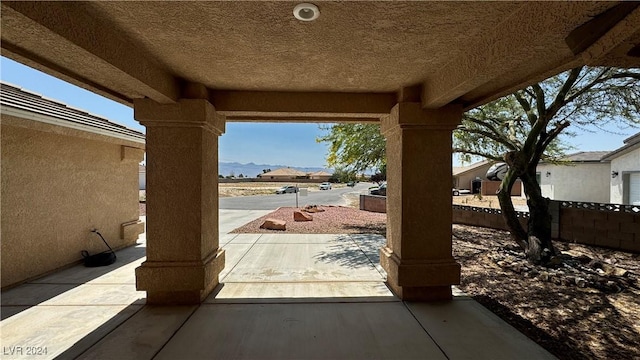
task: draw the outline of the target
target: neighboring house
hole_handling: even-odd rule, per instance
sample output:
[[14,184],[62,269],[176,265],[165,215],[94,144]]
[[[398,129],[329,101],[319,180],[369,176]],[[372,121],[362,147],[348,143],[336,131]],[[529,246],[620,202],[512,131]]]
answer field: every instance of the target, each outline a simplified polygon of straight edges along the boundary
[[139,165],[139,190],[146,190],[146,166],[144,165]]
[[608,203],[610,190],[611,170],[609,161],[603,161],[608,151],[584,151],[569,155],[561,160],[567,164],[554,164],[541,162],[537,167],[537,173],[542,195],[552,200],[574,201]]
[[332,176],[333,175],[324,171],[316,171],[318,172],[313,172],[308,174],[309,179],[322,181],[323,182],[329,181],[329,180]]
[[481,185],[482,180],[486,180],[486,173],[493,163],[487,159],[464,167],[453,167],[453,188],[460,189],[467,189],[472,191],[472,193],[480,193]]
[[640,132],[624,140],[624,145],[620,148],[613,151],[604,156],[602,160],[609,162],[610,170],[608,173],[610,181],[609,194],[610,198],[608,202],[616,204],[640,205]]
[[286,168],[282,168],[271,171],[258,175],[259,178],[263,179],[267,179],[275,181],[293,180],[298,179],[303,179],[307,178],[307,173],[300,171],[288,167]]
[[[466,189],[470,190],[472,194],[482,193],[482,195],[495,195],[496,191],[500,185],[500,181],[491,181],[487,180],[486,176],[488,169],[496,162],[485,160],[463,167],[453,167],[453,171],[452,175],[453,179],[453,188],[458,189]],[[520,196],[522,187],[519,179],[514,185],[512,189],[512,196]]]
[[0,92],[1,130],[1,246],[1,283],[3,288],[31,279],[82,260],[81,251],[86,250],[93,254],[106,250],[104,243],[90,231],[95,228],[99,230],[114,249],[134,245],[145,225],[139,221],[138,192],[138,165],[144,155],[145,143],[144,134],[8,84],[2,83]]
[[332,174],[323,171],[311,172],[304,172],[291,168],[287,167],[278,169],[261,174],[257,175],[257,177],[263,180],[276,181],[301,180],[315,180],[313,182],[323,182],[327,181],[331,178]]

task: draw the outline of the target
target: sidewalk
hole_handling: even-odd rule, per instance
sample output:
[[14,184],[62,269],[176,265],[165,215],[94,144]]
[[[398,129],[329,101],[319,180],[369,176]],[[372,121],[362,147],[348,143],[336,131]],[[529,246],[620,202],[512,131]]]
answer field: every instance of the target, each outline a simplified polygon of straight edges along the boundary
[[[227,252],[226,267],[220,276],[221,284],[201,306],[165,307],[144,306],[144,292],[135,291],[134,269],[144,260],[144,235],[137,246],[119,251],[117,264],[104,268],[74,267],[2,293],[2,358],[116,359],[412,359],[538,359],[554,357],[468,297],[458,293],[453,301],[444,303],[403,303],[391,293],[384,284],[384,273],[378,264],[378,249],[385,241],[380,235],[227,234],[230,230],[266,213],[223,210],[220,215],[221,231],[220,243]],[[27,354],[39,350],[41,355]]]

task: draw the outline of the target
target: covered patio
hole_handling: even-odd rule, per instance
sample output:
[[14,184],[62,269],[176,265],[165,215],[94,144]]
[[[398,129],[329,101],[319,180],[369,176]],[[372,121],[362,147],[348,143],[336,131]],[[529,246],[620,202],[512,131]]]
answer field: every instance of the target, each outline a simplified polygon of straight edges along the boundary
[[229,234],[225,232],[269,211],[220,210],[220,218],[226,225],[220,234],[221,246],[227,253],[227,266],[220,276],[222,284],[199,306],[144,306],[144,292],[135,290],[134,268],[143,263],[146,242],[144,234],[138,239],[138,245],[118,252],[118,262],[110,267],[89,269],[79,265],[20,286],[2,294],[2,330],[3,358],[118,359],[449,359],[553,359],[550,354],[470,298],[454,289],[453,301],[432,303],[403,302],[384,285],[384,270],[378,266],[378,248],[384,244],[383,236],[360,234],[343,235],[317,234]]
[[[465,111],[531,83],[579,65],[640,66],[640,10],[637,2],[315,2],[317,9],[307,6],[301,21],[293,15],[298,1],[152,2],[1,2],[3,55],[134,108],[136,120],[146,126],[147,181],[146,249],[129,249],[147,257],[131,261],[105,281],[127,283],[113,314],[100,310],[101,321],[86,313],[34,315],[62,334],[95,320],[96,328],[79,339],[109,333],[89,351],[124,352],[131,358],[142,348],[156,358],[196,357],[213,352],[221,357],[397,357],[400,348],[409,357],[454,357],[455,350],[474,357],[506,340],[494,317],[454,291],[460,279],[460,267],[451,255],[451,179],[441,174],[451,174],[451,135]],[[305,288],[307,283],[277,287],[265,273],[266,286],[229,285],[231,279],[249,283],[253,272],[238,272],[233,245],[259,246],[265,238],[225,238],[218,212],[218,137],[224,133],[226,121],[281,122],[378,122],[387,140],[387,235],[362,281],[342,294],[339,286]],[[129,349],[120,339],[134,334],[164,341]],[[66,286],[79,289],[102,277],[50,284],[56,295]],[[277,252],[264,252],[268,265],[295,261]],[[103,302],[100,296],[75,303],[81,310]],[[3,321],[3,325],[29,315],[30,308]],[[61,308],[72,310],[71,301],[63,299]],[[386,273],[385,288],[375,274]],[[373,296],[351,295],[355,288]],[[162,313],[165,326],[152,319]],[[464,322],[475,316],[475,328]],[[304,287],[302,301],[295,296]],[[328,279],[340,285],[345,279]]]
[[[226,121],[378,122],[387,140],[388,174],[388,231],[379,262],[388,274],[387,284],[402,300],[451,300],[451,285],[459,282],[460,268],[451,255],[451,180],[442,181],[441,174],[451,174],[451,131],[459,124],[463,111],[504,95],[531,82],[580,65],[639,66],[640,12],[637,2],[348,2],[318,1],[318,5],[279,1],[231,2],[2,2],[2,6],[2,54],[134,108],[136,120],[146,126],[148,233],[147,259],[136,271],[136,288],[146,291],[147,304],[198,304],[205,300],[219,282],[219,275],[225,267],[225,256],[218,239],[217,188],[218,137],[224,133]],[[419,190],[428,183],[429,193]]]

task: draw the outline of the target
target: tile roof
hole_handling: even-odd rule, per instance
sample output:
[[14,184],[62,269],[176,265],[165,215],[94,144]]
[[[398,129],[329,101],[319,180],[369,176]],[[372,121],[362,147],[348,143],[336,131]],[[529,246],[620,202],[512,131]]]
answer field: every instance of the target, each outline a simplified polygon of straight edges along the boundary
[[468,166],[460,167],[453,167],[452,170],[452,174],[455,176],[462,174],[480,167],[487,165],[491,165],[494,161],[484,160],[483,161],[477,162]]
[[58,101],[46,98],[39,94],[28,91],[7,83],[1,81],[0,86],[0,103],[3,113],[23,117],[28,114],[29,119],[96,133],[138,142],[144,142],[145,138],[144,134],[138,131],[133,130],[82,110],[71,107]]
[[609,151],[584,151],[568,155],[562,159],[563,161],[578,162],[600,162],[606,155],[610,153]]
[[307,176],[307,173],[299,171],[295,169],[289,168],[281,168],[265,173],[259,175],[264,176]]

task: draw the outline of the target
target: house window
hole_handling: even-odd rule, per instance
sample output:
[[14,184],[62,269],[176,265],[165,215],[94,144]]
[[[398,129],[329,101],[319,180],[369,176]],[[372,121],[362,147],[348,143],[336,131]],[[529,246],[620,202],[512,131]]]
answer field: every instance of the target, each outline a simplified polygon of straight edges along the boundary
[[541,184],[541,174],[540,172],[536,172],[536,182],[539,184]]

